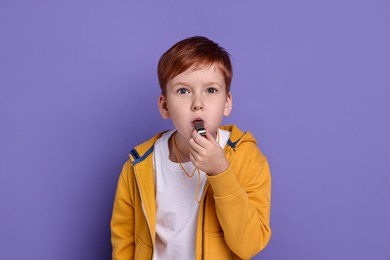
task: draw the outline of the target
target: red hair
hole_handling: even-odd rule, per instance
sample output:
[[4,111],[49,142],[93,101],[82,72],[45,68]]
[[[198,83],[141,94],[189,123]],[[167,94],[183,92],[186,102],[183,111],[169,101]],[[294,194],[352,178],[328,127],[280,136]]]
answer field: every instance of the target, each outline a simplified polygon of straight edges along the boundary
[[158,65],[158,73],[159,83],[164,96],[166,93],[166,86],[169,81],[179,74],[191,68],[195,70],[215,64],[223,75],[225,81],[226,93],[229,93],[232,76],[232,67],[229,53],[223,48],[216,43],[205,37],[199,36],[194,36],[178,42],[174,45],[161,56]]

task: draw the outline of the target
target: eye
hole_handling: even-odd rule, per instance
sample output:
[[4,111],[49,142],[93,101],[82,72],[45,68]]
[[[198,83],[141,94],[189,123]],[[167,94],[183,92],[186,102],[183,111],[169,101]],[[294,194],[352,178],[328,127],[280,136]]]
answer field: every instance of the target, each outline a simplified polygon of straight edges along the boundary
[[181,88],[176,91],[180,94],[185,94],[189,93],[188,89],[182,88]]
[[205,91],[208,93],[215,93],[219,91],[215,88],[213,87],[212,87],[209,88]]

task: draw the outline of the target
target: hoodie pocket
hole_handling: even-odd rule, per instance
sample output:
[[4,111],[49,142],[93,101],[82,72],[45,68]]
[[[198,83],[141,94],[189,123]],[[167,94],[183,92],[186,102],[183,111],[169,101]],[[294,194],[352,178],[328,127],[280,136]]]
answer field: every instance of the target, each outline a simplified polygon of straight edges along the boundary
[[226,243],[224,239],[224,235],[223,232],[205,232],[205,253],[204,251],[206,258],[204,259],[232,259],[232,257],[231,252]]
[[135,246],[134,259],[141,260],[145,259],[149,260],[151,259],[152,249],[152,248],[145,243],[139,236],[136,241]]

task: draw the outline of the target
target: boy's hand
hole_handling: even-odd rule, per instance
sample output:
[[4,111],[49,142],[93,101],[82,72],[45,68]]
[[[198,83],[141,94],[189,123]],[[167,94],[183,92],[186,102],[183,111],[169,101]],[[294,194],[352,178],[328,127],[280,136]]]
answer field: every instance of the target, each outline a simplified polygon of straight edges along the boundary
[[216,175],[222,172],[228,168],[229,164],[223,151],[219,144],[215,140],[213,136],[206,130],[206,138],[202,137],[195,129],[192,134],[192,137],[189,142],[190,148],[190,158],[192,162],[196,167],[209,175]]

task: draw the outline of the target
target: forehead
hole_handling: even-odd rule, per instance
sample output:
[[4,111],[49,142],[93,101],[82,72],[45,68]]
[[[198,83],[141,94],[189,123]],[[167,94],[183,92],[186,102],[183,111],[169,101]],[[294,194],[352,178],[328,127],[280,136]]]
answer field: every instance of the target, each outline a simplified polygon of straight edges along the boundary
[[199,84],[207,82],[214,82],[221,85],[221,86],[225,86],[225,83],[223,74],[217,65],[214,64],[210,65],[195,66],[191,67],[185,71],[177,75],[169,81],[167,85],[174,85],[180,82],[191,84]]

